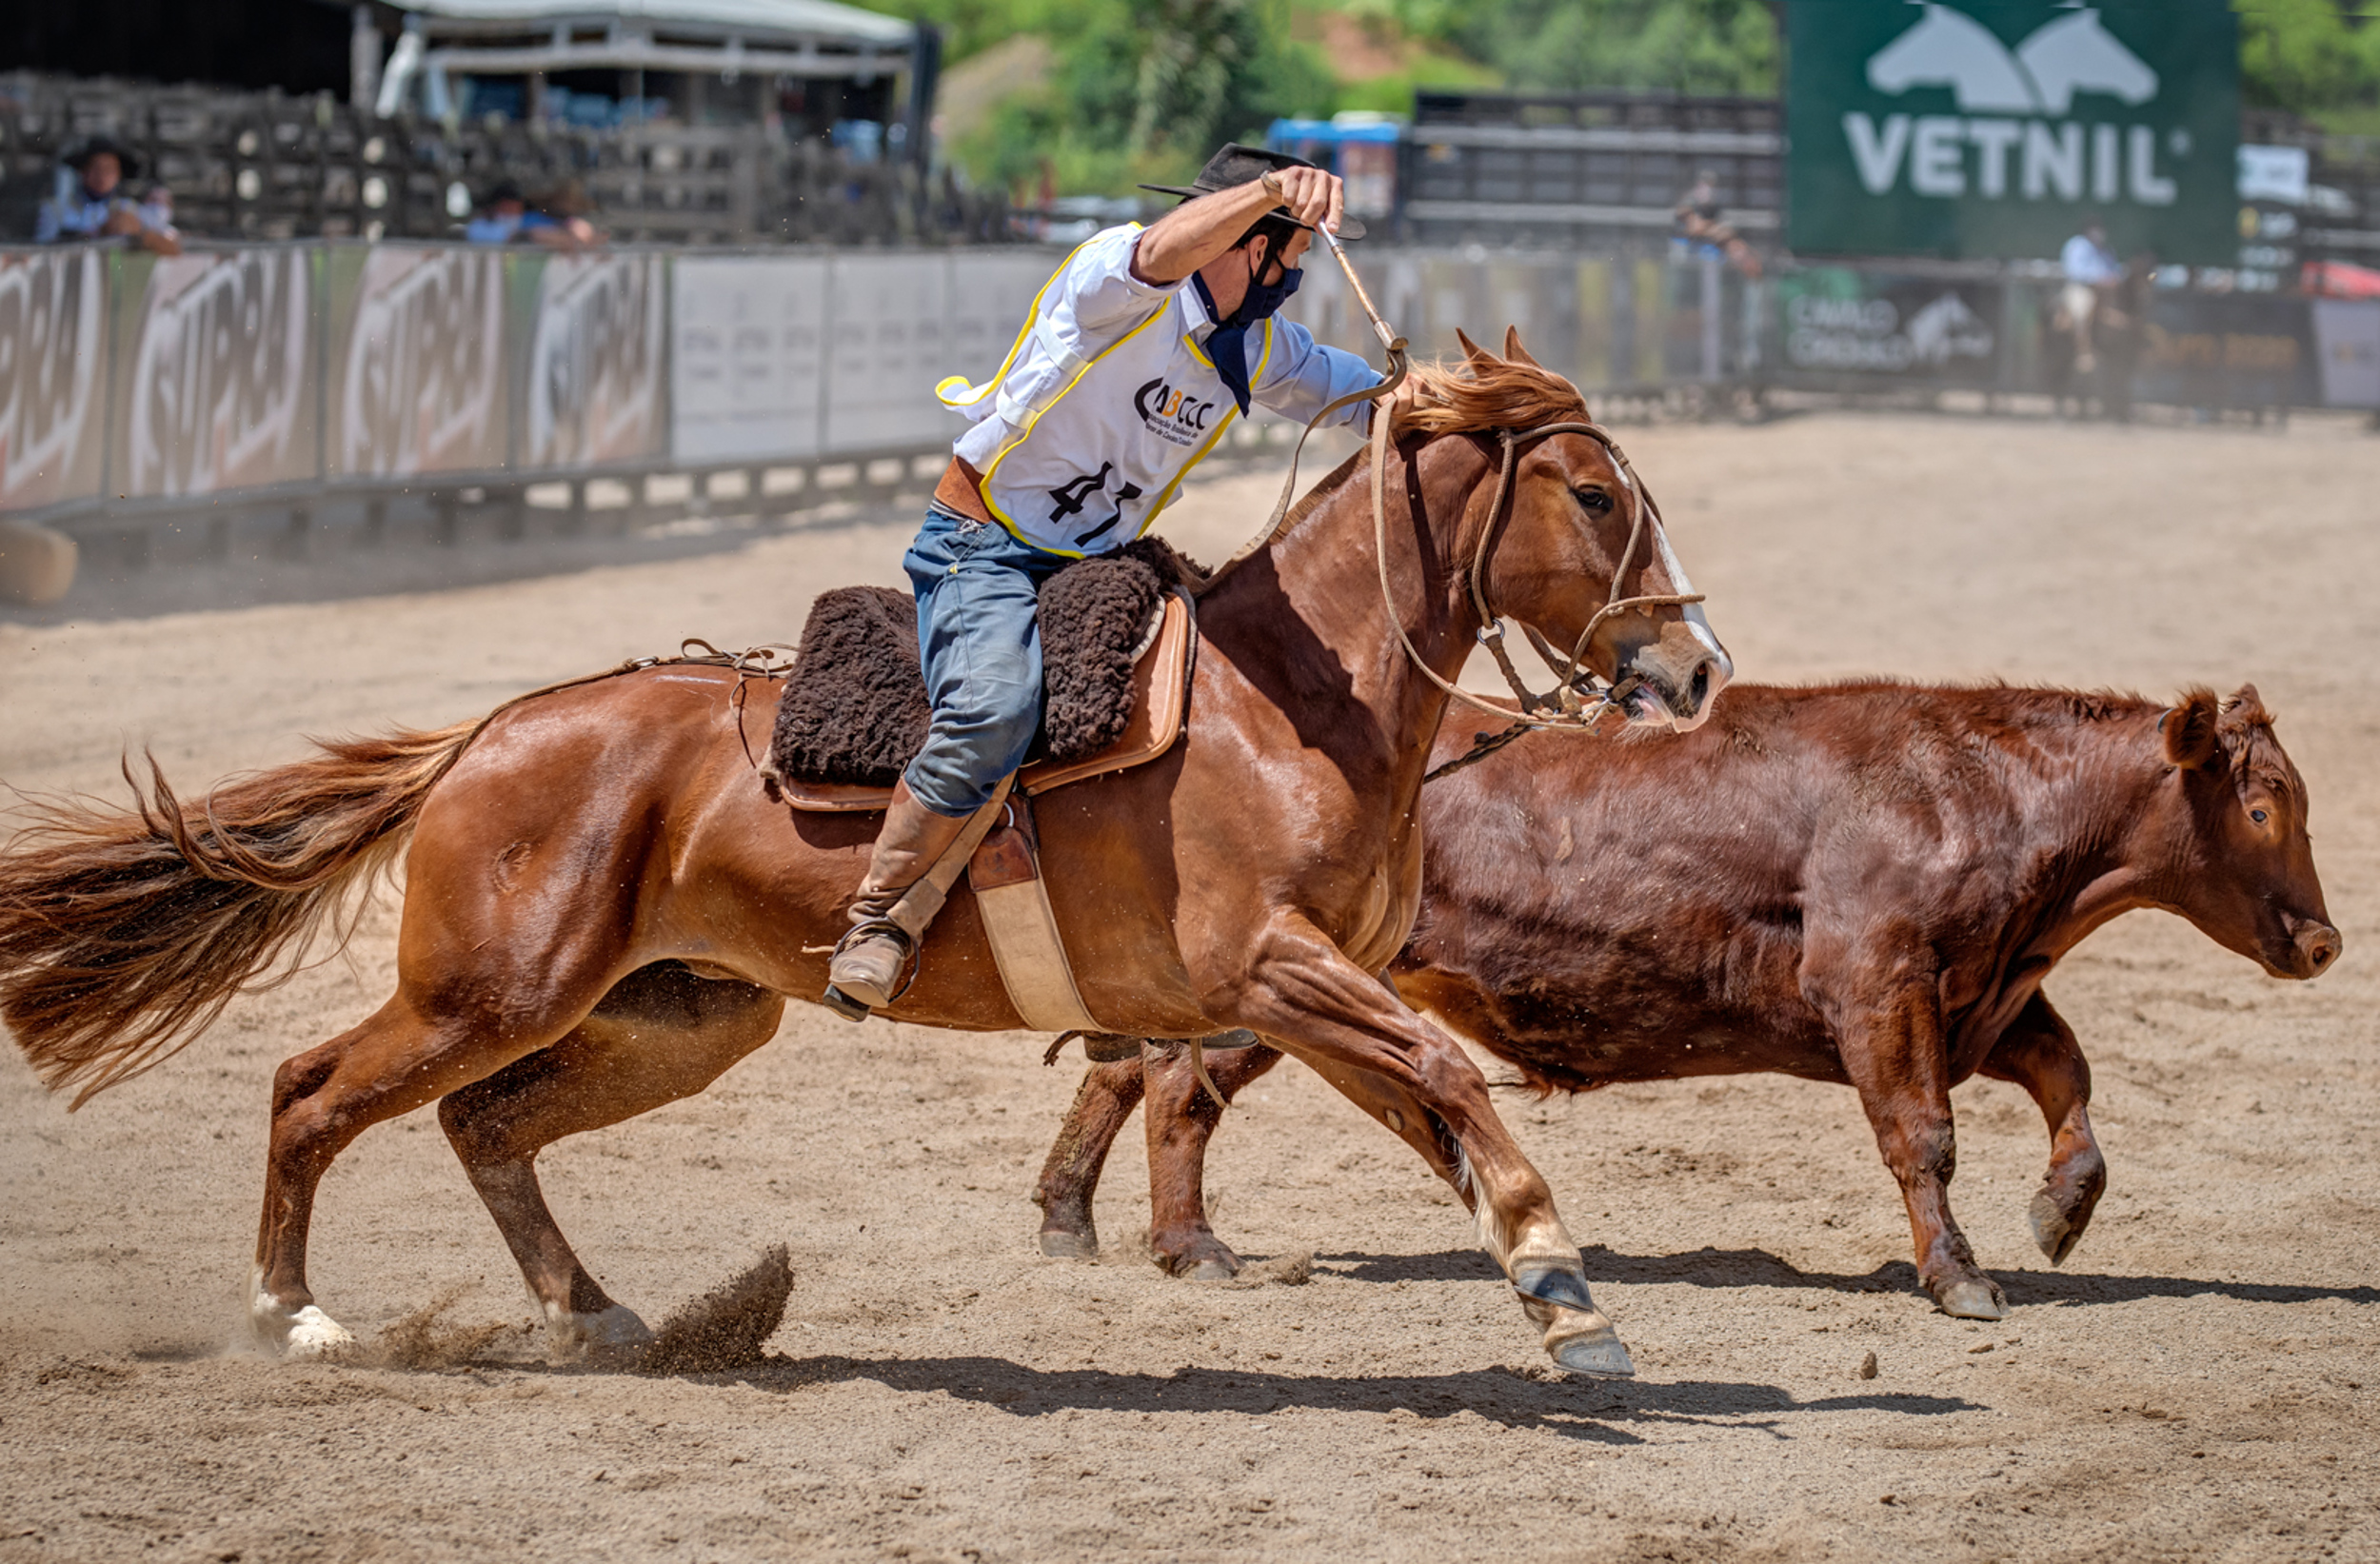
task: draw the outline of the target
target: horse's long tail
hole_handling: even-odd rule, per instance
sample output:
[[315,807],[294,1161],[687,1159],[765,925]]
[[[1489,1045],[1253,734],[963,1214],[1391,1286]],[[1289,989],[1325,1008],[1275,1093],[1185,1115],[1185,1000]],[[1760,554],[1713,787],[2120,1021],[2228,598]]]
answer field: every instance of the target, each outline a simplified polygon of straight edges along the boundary
[[392,861],[428,794],[482,726],[475,721],[435,731],[321,743],[315,758],[228,782],[195,803],[177,800],[152,756],[147,791],[125,762],[135,807],[125,811],[80,800],[39,803],[40,818],[0,855],[0,1018],[48,1088],[79,1087],[72,1106],[165,1060],[210,1024],[234,996],[285,982],[328,920],[335,950],[348,941],[362,900],[347,895]]

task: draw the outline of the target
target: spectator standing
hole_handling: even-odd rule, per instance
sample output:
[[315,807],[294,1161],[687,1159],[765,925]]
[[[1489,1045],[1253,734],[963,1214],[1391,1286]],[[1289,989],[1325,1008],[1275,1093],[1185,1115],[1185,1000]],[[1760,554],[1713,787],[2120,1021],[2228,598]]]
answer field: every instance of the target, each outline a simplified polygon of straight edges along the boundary
[[179,254],[181,247],[169,216],[163,228],[151,227],[125,188],[126,178],[139,171],[139,158],[110,138],[97,134],[63,158],[52,197],[42,204],[37,217],[35,238],[40,243],[82,242],[122,236],[161,256]]
[[1700,168],[1693,185],[1682,194],[1674,210],[1673,245],[1680,259],[1722,259],[1748,279],[1757,279],[1763,271],[1759,260],[1735,228],[1723,221],[1717,194],[1717,177],[1714,169]]
[[2088,375],[2097,367],[2091,326],[2102,292],[2123,280],[2126,270],[2108,248],[2104,225],[2095,215],[2088,219],[2082,230],[2067,240],[2061,251],[2061,269],[2065,280],[2062,291],[2062,312],[2075,341],[2075,373]]

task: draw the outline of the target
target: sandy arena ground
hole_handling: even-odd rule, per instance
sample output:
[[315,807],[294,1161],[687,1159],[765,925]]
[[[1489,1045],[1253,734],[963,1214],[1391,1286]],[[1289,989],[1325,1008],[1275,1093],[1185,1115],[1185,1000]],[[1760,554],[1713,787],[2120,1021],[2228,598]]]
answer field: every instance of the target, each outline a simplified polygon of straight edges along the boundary
[[[2258,683],[2311,788],[2319,861],[2347,958],[2318,984],[2272,981],[2175,921],[2140,913],[2093,938],[2048,985],[2093,1060],[2112,1187],[2067,1269],[2050,1270],[2024,1227],[2047,1139],[2016,1088],[1962,1087],[1957,1211],[2015,1308],[1997,1327],[1942,1317],[1915,1289],[1902,1211],[1850,1091],[1763,1077],[1628,1089],[1507,1112],[1552,1184],[1642,1372],[1634,1384],[1570,1382],[1552,1373],[1451,1198],[1400,1148],[1294,1064],[1263,1083],[1217,1141],[1218,1225],[1252,1257],[1315,1254],[1310,1284],[1229,1287],[1165,1280],[1135,1249],[1146,1186],[1131,1131],[1102,1191],[1100,1265],[1040,1258],[1028,1189],[1081,1067],[1041,1068],[1041,1039],[849,1024],[797,1005],[779,1039],[703,1098],[554,1148],[542,1164],[560,1218],[605,1283],[653,1319],[783,1241],[796,1272],[790,1313],[760,1368],[663,1380],[540,1367],[516,1274],[426,1111],[368,1133],[327,1178],[312,1248],[321,1301],[369,1339],[451,1297],[411,1367],[274,1366],[226,1351],[238,1329],[274,1064],[367,1014],[390,988],[394,909],[378,907],[349,957],[249,1001],[173,1063],[69,1118],[10,1053],[0,1084],[0,1560],[1385,1558],[2080,1560],[2375,1557],[2380,1100],[2380,442],[2349,426],[2120,430],[1834,414],[1763,426],[1626,430],[1745,677],[1774,681],[1875,672],[2141,687]],[[910,519],[861,516],[657,560],[630,545],[584,546],[565,573],[522,576],[496,544],[439,566],[517,579],[356,596],[354,574],[281,566],[173,587],[290,601],[210,612],[163,611],[157,585],[51,615],[0,609],[0,779],[24,789],[111,789],[120,745],[150,744],[185,783],[297,757],[302,734],[456,721],[523,688],[704,635],[724,646],[793,637],[811,592],[854,578],[893,582]],[[1167,529],[1196,553],[1220,558],[1270,501],[1261,473],[1211,480]],[[461,1364],[475,1324],[506,1328]]]

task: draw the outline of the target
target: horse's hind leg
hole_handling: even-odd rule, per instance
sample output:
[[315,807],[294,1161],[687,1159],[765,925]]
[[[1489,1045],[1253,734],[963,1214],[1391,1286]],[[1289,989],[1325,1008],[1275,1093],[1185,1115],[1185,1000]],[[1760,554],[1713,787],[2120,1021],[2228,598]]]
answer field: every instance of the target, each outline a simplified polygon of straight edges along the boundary
[[440,1121],[545,1314],[555,1358],[631,1353],[651,1336],[636,1314],[611,1299],[580,1262],[545,1202],[534,1162],[539,1151],[560,1138],[615,1123],[705,1089],[727,1068],[773,1038],[784,1008],[783,997],[741,981],[702,980],[678,963],[664,961],[624,979],[582,1023],[559,1041],[448,1096],[440,1105]]
[[2053,1142],[2050,1167],[2033,1200],[2028,1214],[2037,1244],[2053,1264],[2062,1263],[2082,1236],[2106,1184],[2106,1164],[2089,1119],[2091,1074],[2073,1033],[2042,996],[2036,993],[1982,1061],[1982,1074],[2020,1084],[2029,1092],[2046,1118]]
[[426,1020],[402,992],[367,1020],[318,1047],[285,1061],[275,1076],[266,1184],[250,1318],[263,1344],[294,1356],[335,1351],[352,1344],[352,1335],[316,1306],[306,1277],[307,1242],[317,1187],[331,1161],[367,1127],[418,1108],[543,1044],[547,1037],[528,1028],[510,1033],[474,1019]]

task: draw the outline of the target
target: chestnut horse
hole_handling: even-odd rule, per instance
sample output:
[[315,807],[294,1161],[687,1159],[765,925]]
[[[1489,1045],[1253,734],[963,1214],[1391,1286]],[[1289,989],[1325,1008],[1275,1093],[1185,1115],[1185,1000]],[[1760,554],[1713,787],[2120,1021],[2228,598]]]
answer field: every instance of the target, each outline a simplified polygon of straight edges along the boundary
[[[1855,1086],[1911,1220],[1918,1279],[1947,1315],[1998,1319],[2006,1303],[1950,1211],[1955,1151],[1949,1089],[1975,1073],[2023,1085],[2047,1121],[2052,1160],[2030,1211],[2037,1245],[2057,1264],[2081,1237],[2105,1183],[2105,1163],[2090,1121],[2091,1073],[2078,1040],[2040,989],[2057,961],[2093,929],[2134,907],[2163,908],[2277,978],[2311,980],[2335,964],[2343,940],[2330,921],[2307,830],[2307,791],[2252,685],[2221,702],[2199,689],[2173,705],[2055,689],[1949,688],[1870,682],[1815,688],[1734,687],[1704,728],[1686,738],[1592,746],[1527,741],[1424,789],[1421,826],[1431,841],[1416,931],[1390,973],[1408,1001],[1547,1091],[1770,1070]],[[1096,1253],[1090,1204],[1103,1157],[1145,1090],[1154,1256],[1175,1274],[1227,1277],[1240,1266],[1204,1214],[1201,1161],[1220,1112],[1168,1049],[1090,1069],[1041,1178],[1045,1253]],[[1255,1046],[1207,1056],[1226,1099],[1279,1061],[1273,1048]],[[1449,723],[1438,753],[1458,755],[1468,723]]]
[[[268,1345],[304,1355],[351,1340],[307,1286],[307,1237],[317,1184],[334,1157],[369,1125],[439,1100],[441,1122],[544,1309],[555,1353],[634,1351],[650,1334],[584,1269],[546,1209],[533,1163],[543,1146],[698,1092],[776,1032],[785,997],[816,997],[875,829],[871,816],[796,813],[769,799],[747,758],[746,735],[770,731],[776,689],[728,669],[680,663],[548,690],[445,731],[324,744],[319,757],[241,781],[186,806],[157,775],[136,813],[64,808],[0,860],[0,1016],[46,1083],[94,1092],[153,1064],[210,1020],[234,992],[263,981],[409,833],[395,995],[368,1020],[283,1064],[276,1076],[251,1317]],[[1569,383],[1536,366],[1508,335],[1507,352],[1424,373],[1387,454],[1384,492],[1368,495],[1353,461],[1318,485],[1282,530],[1203,595],[1187,735],[1159,762],[1068,786],[1039,805],[1044,872],[1087,1006],[1115,1030],[1174,1038],[1258,1030],[1378,1111],[1473,1207],[1481,1237],[1557,1361],[1588,1373],[1631,1373],[1626,1352],[1589,1297],[1579,1252],[1461,1049],[1401,1004],[1379,974],[1405,942],[1421,884],[1416,802],[1441,713],[1480,626],[1467,572],[1478,558],[1495,607],[1565,646],[1593,628],[1585,663],[1629,686],[1632,721],[1692,728],[1732,669],[1697,608],[1671,602],[1603,614],[1614,598],[1691,595],[1649,498]],[[925,1026],[1016,1029],[972,897],[959,893],[934,925],[917,982],[888,1014]],[[1508,505],[1494,504],[1508,446],[1518,454]]]

